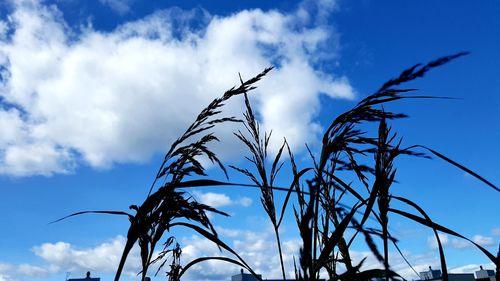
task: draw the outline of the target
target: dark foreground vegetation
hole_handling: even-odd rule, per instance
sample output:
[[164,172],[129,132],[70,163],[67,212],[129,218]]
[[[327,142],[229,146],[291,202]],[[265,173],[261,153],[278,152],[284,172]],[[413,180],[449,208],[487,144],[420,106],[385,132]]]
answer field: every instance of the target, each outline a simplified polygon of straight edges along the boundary
[[[280,259],[283,279],[289,278],[312,281],[318,280],[320,271],[327,273],[329,280],[368,280],[375,277],[397,280],[404,279],[390,268],[389,247],[395,249],[404,258],[395,238],[389,232],[390,216],[400,216],[433,230],[437,242],[444,281],[448,280],[446,260],[438,233],[443,233],[467,240],[474,245],[496,265],[497,281],[500,273],[500,252],[492,253],[481,246],[430,218],[420,206],[409,199],[393,195],[390,189],[395,181],[396,169],[393,164],[396,158],[403,155],[414,157],[433,157],[443,160],[483,182],[488,187],[500,192],[498,187],[466,167],[436,151],[423,145],[404,146],[388,124],[390,120],[407,117],[404,113],[385,111],[383,105],[394,101],[408,99],[431,99],[436,97],[417,95],[416,90],[403,87],[405,83],[421,77],[430,70],[466,54],[461,53],[443,57],[424,65],[418,64],[404,71],[397,77],[388,81],[377,91],[334,119],[324,133],[320,148],[309,149],[311,166],[299,168],[295,162],[293,153],[285,139],[276,155],[269,155],[268,147],[271,134],[260,130],[247,95],[255,88],[255,84],[269,72],[270,68],[226,92],[203,109],[186,131],[173,143],[160,166],[147,197],[142,204],[130,206],[132,213],[117,211],[84,211],[69,216],[87,213],[100,213],[127,216],[130,221],[126,244],[114,280],[119,280],[128,255],[135,244],[139,244],[142,263],[141,275],[144,280],[151,265],[155,264],[158,272],[165,269],[168,281],[178,281],[193,265],[210,260],[218,260],[238,265],[256,276],[252,268],[239,254],[219,238],[207,215],[209,212],[224,216],[228,214],[194,200],[185,190],[208,186],[251,186],[261,190],[261,203],[275,231],[276,254]],[[222,123],[244,123],[245,131],[236,131],[235,136],[246,146],[251,168],[226,166],[210,148],[210,143],[218,140],[212,129]],[[173,229],[180,227],[190,229],[220,248],[225,256],[201,257],[181,264],[181,247],[169,233]],[[294,267],[295,276],[286,276],[279,231],[287,207],[293,209],[301,245]],[[249,184],[216,181],[207,176],[199,157],[206,157],[227,175],[227,168],[233,169],[248,177]],[[362,261],[353,264],[350,253],[351,246],[356,240],[363,241],[380,262],[381,268],[365,270]],[[225,102],[232,98],[243,98],[245,103],[244,121],[234,117],[220,117]],[[275,182],[279,172],[281,177],[290,178],[289,186],[276,186]],[[286,199],[278,205],[275,199],[275,192],[282,192]],[[368,123],[374,123],[378,130],[365,131]],[[288,176],[282,167],[291,167]],[[159,256],[154,256],[158,247],[162,249]],[[346,173],[351,175],[348,181],[345,177]],[[407,212],[408,207],[415,211]]]

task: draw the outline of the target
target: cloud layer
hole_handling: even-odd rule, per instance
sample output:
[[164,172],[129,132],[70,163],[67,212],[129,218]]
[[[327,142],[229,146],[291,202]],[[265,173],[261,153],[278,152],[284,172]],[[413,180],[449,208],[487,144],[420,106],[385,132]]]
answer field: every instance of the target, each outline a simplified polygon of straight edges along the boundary
[[[122,253],[126,240],[124,236],[118,236],[114,238],[93,247],[87,248],[80,248],[66,242],[46,243],[32,248],[33,253],[45,262],[42,266],[27,264],[21,264],[17,265],[0,263],[0,281],[9,280],[31,280],[34,278],[44,278],[67,272],[72,272],[76,274],[78,272],[84,273],[88,271],[94,272],[100,274],[114,274]],[[140,262],[139,250],[135,247],[128,257],[124,272],[125,278],[135,278],[140,270],[139,266]]]
[[[246,10],[225,17],[213,16],[202,10],[185,11],[177,9],[157,12],[140,20],[123,24],[110,32],[99,31],[90,26],[74,29],[65,23],[56,7],[43,5],[33,0],[14,0],[14,10],[4,22],[0,21],[0,173],[17,176],[42,175],[72,172],[77,165],[85,164],[95,168],[107,168],[116,163],[142,162],[163,151],[207,103],[238,82],[238,72],[245,78],[249,78],[271,64],[277,67],[260,85],[252,96],[256,109],[265,129],[274,129],[275,140],[285,135],[294,147],[316,140],[321,127],[314,118],[320,110],[319,95],[324,94],[330,97],[353,98],[353,91],[346,77],[335,77],[314,67],[317,61],[326,57],[324,52],[338,43],[331,27],[311,22],[315,15],[304,6],[300,6],[296,12],[287,14],[276,11]],[[227,114],[241,116],[240,102],[232,102],[226,109]],[[337,54],[332,50],[327,56],[331,59]],[[230,139],[233,128],[224,133]],[[221,150],[228,152],[232,149],[229,145]],[[324,11],[318,3],[317,11]],[[322,1],[330,7],[329,1]]]
[[[85,272],[90,270],[101,275],[105,274],[110,275],[114,274],[126,240],[123,236],[118,236],[93,247],[83,248],[65,242],[47,243],[32,248],[33,253],[44,261],[43,265],[36,265],[24,264],[16,265],[0,263],[0,280],[14,280],[14,276],[17,276],[16,280],[28,280],[41,277],[47,277],[66,272]],[[274,235],[271,227],[265,228],[258,232],[217,227],[220,237],[242,256],[258,274],[262,274],[264,279],[281,278],[281,273]],[[194,266],[184,275],[184,280],[198,280],[202,281],[225,280],[239,272],[239,268],[230,264],[218,261],[208,261]],[[182,263],[184,264],[196,258],[206,256],[218,256],[225,255],[231,257],[229,253],[221,253],[214,244],[196,235],[182,237],[179,241],[182,247]],[[427,270],[428,266],[439,268],[440,262],[435,253],[416,254],[404,250],[404,255],[418,272]],[[283,255],[288,278],[294,278],[293,263],[294,256],[297,261],[300,244],[300,239],[282,239]],[[415,274],[397,252],[389,252],[391,268],[409,280],[417,278]],[[370,251],[360,251],[350,250],[354,265],[366,258],[363,264],[363,269],[381,268],[382,264],[376,259]],[[140,260],[138,248],[134,248],[127,260],[124,275],[125,279],[135,280],[139,270]],[[449,268],[452,273],[472,273],[480,267],[476,264],[470,264]],[[495,268],[492,263],[482,264],[486,269]],[[346,269],[339,267],[337,272],[342,272]],[[150,274],[154,273],[156,269],[153,265]],[[444,235],[442,241],[448,241]]]

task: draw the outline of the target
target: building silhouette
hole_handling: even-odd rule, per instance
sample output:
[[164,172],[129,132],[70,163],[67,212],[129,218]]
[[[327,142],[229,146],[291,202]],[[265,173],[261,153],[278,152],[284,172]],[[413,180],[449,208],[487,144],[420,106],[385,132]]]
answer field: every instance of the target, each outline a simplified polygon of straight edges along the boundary
[[94,278],[90,277],[90,271],[88,271],[85,278],[71,278],[66,280],[69,281],[100,281],[100,278],[98,277]]
[[[240,274],[234,275],[231,277],[231,281],[258,281],[258,279],[254,276],[253,275],[248,273],[244,273],[243,269],[241,269]],[[261,275],[257,275],[261,278],[262,278]]]
[[433,270],[430,265],[428,271],[420,272],[419,275],[422,281],[423,280],[433,280],[437,278],[440,278],[442,274],[441,271],[442,270]]
[[[238,274],[231,276],[231,281],[258,281],[258,277],[257,279],[254,275],[248,273],[244,273],[244,271],[245,270],[241,269],[240,274]],[[258,274],[259,278],[260,278],[265,281],[297,281],[294,279],[285,279],[287,280],[279,279],[262,279],[262,275]],[[325,279],[320,279],[317,281],[325,281]]]
[[477,281],[496,281],[495,274],[496,273],[492,270],[486,270],[481,266],[480,265],[480,270],[475,272]]
[[[480,266],[480,270],[475,272],[475,277],[473,273],[448,273],[448,277],[449,281],[497,281],[495,277],[495,272],[492,270],[484,270],[482,266]],[[421,280],[417,280],[420,281],[428,280],[431,281],[439,281],[443,280],[442,278],[442,274],[441,270],[433,270],[430,266],[428,271],[421,272],[419,273]]]
[[[472,273],[448,273],[448,277],[449,281],[500,281],[495,279],[495,272],[492,270],[485,270],[481,265],[479,271],[475,271],[475,275]],[[415,281],[442,281],[442,274],[441,270],[434,270],[429,265],[429,270],[425,271],[419,273],[420,279]],[[231,276],[231,281],[258,281],[258,279],[253,275],[249,273],[245,273],[242,268],[240,272],[241,273]],[[267,281],[295,281],[295,279],[289,279],[285,280],[279,279],[262,279],[262,275],[258,275],[262,280]],[[372,281],[386,280],[384,278],[373,278]],[[323,278],[319,280],[325,281]]]

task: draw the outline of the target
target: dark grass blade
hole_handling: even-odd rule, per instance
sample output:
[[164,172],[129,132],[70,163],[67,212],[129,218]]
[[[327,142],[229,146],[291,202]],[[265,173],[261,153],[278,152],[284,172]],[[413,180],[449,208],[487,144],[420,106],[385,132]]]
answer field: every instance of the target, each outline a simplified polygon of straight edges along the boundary
[[361,204],[357,205],[353,206],[349,214],[343,218],[341,222],[337,226],[333,232],[325,243],[320,255],[318,258],[316,266],[316,272],[325,264],[334,248],[338,243],[343,236],[352,218]]
[[425,146],[419,145],[418,145],[414,147],[420,147],[425,149],[429,151],[433,154],[464,171],[478,179],[495,190],[499,192],[500,192],[500,188],[496,186],[492,183],[481,176],[475,172],[453,160],[434,150]]
[[407,204],[411,206],[424,216],[426,222],[430,223],[429,224],[428,226],[433,230],[438,246],[439,253],[440,255],[441,269],[443,273],[443,281],[448,281],[448,274],[447,270],[446,261],[443,248],[436,228],[432,225],[433,223],[432,221],[425,211],[419,206],[415,203],[410,200],[400,197],[395,196],[391,197],[394,198]]
[[438,246],[439,253],[440,257],[441,268],[443,277],[443,281],[448,281],[448,274],[447,270],[446,261],[443,248],[436,228],[434,226],[432,221],[425,214],[426,218],[424,219],[423,219],[414,215],[398,210],[390,208],[389,207],[389,211],[398,214],[427,226],[433,229]]
[[126,243],[120,259],[120,261],[116,272],[115,275],[114,281],[119,281],[127,258],[130,252],[137,240],[137,239],[129,237],[128,235],[127,240],[127,242]]
[[371,236],[373,234],[368,231],[367,231],[362,227],[358,225],[357,227],[360,232],[362,233],[365,238],[365,241],[371,251],[378,261],[383,263],[384,261],[384,257],[381,255],[377,245],[376,245]]
[[56,223],[58,222],[74,216],[76,216],[84,214],[100,214],[119,215],[128,216],[129,218],[129,219],[134,217],[128,213],[121,211],[80,211],[82,212],[77,212],[66,216],[64,217],[48,223],[51,224]]
[[378,196],[377,195],[379,191],[379,187],[380,185],[376,183],[374,183],[369,197],[368,199],[367,206],[364,213],[360,223],[361,226],[363,226],[372,211],[375,204],[376,200]]
[[396,249],[405,262],[420,279],[420,275],[419,274],[414,268],[404,255],[401,250],[397,244],[397,242],[391,240]]
[[333,174],[330,173],[325,171],[325,173],[333,179],[334,179],[336,183],[340,185],[341,187],[350,192],[350,194],[354,195],[360,202],[364,202],[365,199],[354,189],[339,178]]
[[180,270],[179,279],[182,277],[189,268],[199,263],[211,260],[219,260],[237,265],[248,270],[256,279],[262,281],[262,278],[254,272],[251,268],[247,268],[244,264],[236,260],[226,257],[215,256],[211,256],[209,257],[202,257],[195,259],[191,261],[183,267],[181,271]]
[[352,274],[340,275],[340,279],[343,280],[371,280],[375,278],[379,278],[380,279],[385,278],[387,277],[392,279],[399,278],[402,280],[406,280],[398,274],[396,272],[389,270],[389,275],[387,275],[385,270],[381,269],[371,269]]
[[285,211],[289,201],[290,197],[293,192],[297,192],[298,191],[294,189],[295,185],[299,182],[300,178],[307,172],[313,169],[311,168],[306,168],[300,171],[295,175],[291,185],[287,192],[283,205],[281,209],[281,211],[277,224],[278,228],[279,227],[281,223],[284,216]]
[[[400,215],[410,219],[416,222],[426,226],[448,234],[464,239],[470,242],[474,245],[490,259],[497,267],[500,266],[500,262],[494,255],[484,248],[478,244],[466,237],[437,223],[400,210],[390,208],[389,211]],[[395,196],[391,197],[395,199],[407,203],[411,206],[415,206],[418,207],[417,210],[419,209],[423,211],[418,205],[408,199]]]
[[[176,188],[189,188],[198,187],[221,186],[230,186],[245,187],[260,188],[260,186],[253,184],[236,183],[230,182],[224,182],[215,180],[205,179],[201,179],[199,180],[187,180],[183,182],[176,184],[175,185]],[[274,187],[269,187],[274,190],[286,192],[289,192],[289,188],[273,186]],[[300,191],[300,193],[304,193],[304,194],[308,195],[309,193],[305,191]],[[292,192],[296,192],[298,191],[293,190]]]
[[[278,165],[280,159],[284,148],[286,144],[286,140],[285,139],[277,154],[273,162],[270,175],[270,185],[273,186],[274,180],[280,169],[283,164]],[[269,140],[266,140],[266,146],[267,148],[267,144]]]

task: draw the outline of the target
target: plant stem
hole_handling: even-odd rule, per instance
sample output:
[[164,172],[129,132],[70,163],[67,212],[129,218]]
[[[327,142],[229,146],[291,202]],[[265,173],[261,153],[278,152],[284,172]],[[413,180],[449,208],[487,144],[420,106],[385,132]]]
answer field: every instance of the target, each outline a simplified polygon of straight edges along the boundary
[[385,220],[383,225],[382,226],[382,231],[384,250],[384,264],[386,281],[390,280],[389,279],[389,271],[388,244],[387,222],[386,220]]
[[278,228],[275,224],[274,229],[277,242],[278,250],[279,252],[280,262],[282,273],[283,280],[286,280],[285,270],[284,266],[283,255],[281,247],[280,237],[279,234]]

